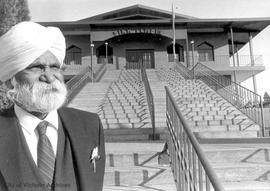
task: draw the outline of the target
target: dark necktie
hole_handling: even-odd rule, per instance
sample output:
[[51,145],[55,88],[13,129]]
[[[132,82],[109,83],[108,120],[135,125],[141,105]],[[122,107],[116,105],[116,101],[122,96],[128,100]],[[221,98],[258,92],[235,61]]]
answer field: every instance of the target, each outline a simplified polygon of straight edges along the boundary
[[53,180],[54,171],[55,163],[55,157],[51,143],[46,134],[46,130],[48,125],[48,122],[47,121],[43,121],[38,124],[37,129],[39,136],[37,151],[37,165],[44,180],[47,184],[52,184]]

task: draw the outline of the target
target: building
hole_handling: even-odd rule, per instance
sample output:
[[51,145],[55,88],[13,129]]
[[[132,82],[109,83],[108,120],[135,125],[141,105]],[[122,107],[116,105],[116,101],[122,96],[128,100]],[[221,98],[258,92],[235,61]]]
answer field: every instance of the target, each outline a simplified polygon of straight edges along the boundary
[[[137,68],[140,64],[144,64],[149,68],[165,68],[174,67],[175,59],[189,68],[200,62],[214,70],[239,82],[251,77],[264,70],[261,56],[253,55],[252,46],[252,38],[262,30],[270,23],[270,19],[200,19],[188,16],[176,14],[174,20],[172,13],[139,5],[129,7],[109,12],[74,22],[41,23],[47,25],[54,25],[60,27],[66,37],[67,49],[65,76],[68,78],[87,67],[91,67],[95,72],[106,64],[108,70],[115,70],[107,73],[113,74],[115,78],[112,83],[108,82],[86,83],[82,80],[83,88],[77,88],[71,102],[68,106],[88,111],[97,112],[100,116],[103,125],[106,142],[117,141],[113,148],[127,149],[131,154],[118,155],[117,151],[106,149],[110,167],[106,172],[104,185],[106,190],[136,189],[143,190],[171,190],[175,180],[179,190],[186,190],[180,188],[199,188],[204,191],[211,186],[203,180],[208,174],[202,174],[202,157],[197,157],[199,145],[195,149],[190,137],[187,128],[201,138],[210,142],[212,147],[216,154],[211,153],[213,163],[211,165],[224,173],[211,177],[220,177],[223,184],[229,189],[257,190],[261,188],[268,191],[270,185],[265,181],[269,172],[269,164],[262,166],[264,161],[265,143],[259,146],[260,141],[256,142],[256,148],[250,148],[249,138],[256,141],[263,128],[261,110],[256,106],[260,104],[254,93],[239,86],[230,86],[223,90],[231,104],[217,96],[217,92],[210,88],[212,81],[220,87],[219,81],[212,80],[209,85],[200,80],[188,80],[181,78],[182,74],[175,70],[148,70],[149,74],[156,74],[151,80],[136,81],[139,77],[139,72],[132,70],[115,71],[124,68]],[[140,141],[131,144],[127,142],[159,137],[167,133],[169,128],[172,139],[168,142],[168,148],[177,149],[169,151],[171,164],[175,177],[165,173],[169,171],[159,167],[150,165],[151,171],[144,167],[156,156],[147,151],[147,147],[153,152],[153,145],[145,146]],[[250,55],[240,55],[236,52],[246,43],[250,43]],[[150,153],[145,160],[138,159],[137,145],[142,145],[143,154]],[[168,93],[165,98],[165,86],[172,90],[177,103],[171,103]],[[174,111],[176,107],[183,108],[181,114],[185,117],[186,123],[180,117],[179,113]],[[141,104],[141,94],[143,99],[148,104]],[[158,75],[163,76],[164,80],[157,79]],[[224,148],[220,143],[231,146]],[[162,146],[164,155],[167,147]],[[156,179],[155,184],[147,182]],[[197,179],[203,181],[198,186]],[[174,33],[175,35],[175,56],[174,51]],[[120,168],[114,164],[121,164]],[[118,144],[123,141],[123,146]],[[152,171],[156,167],[158,171]],[[152,97],[152,108],[150,101]],[[129,163],[133,164],[127,167]]]
[[[265,69],[261,55],[253,55],[252,44],[252,38],[270,24],[270,18],[250,19],[201,19],[189,16],[177,14],[172,18],[172,12],[157,9],[140,5],[135,5],[125,8],[116,10],[101,14],[88,18],[72,22],[46,22],[41,24],[46,25],[51,25],[59,27],[63,32],[66,38],[67,45],[66,68],[65,73],[67,78],[77,73],[85,67],[92,67],[94,71],[98,70],[101,64],[107,62],[107,69],[135,68],[139,63],[144,63],[149,68],[157,68],[172,67],[174,62],[174,57],[186,66],[190,68],[198,62],[202,63],[221,74],[225,75],[239,83],[261,72]],[[238,55],[238,50],[248,42],[250,45],[250,55]],[[174,40],[173,36],[175,36],[175,45]]]

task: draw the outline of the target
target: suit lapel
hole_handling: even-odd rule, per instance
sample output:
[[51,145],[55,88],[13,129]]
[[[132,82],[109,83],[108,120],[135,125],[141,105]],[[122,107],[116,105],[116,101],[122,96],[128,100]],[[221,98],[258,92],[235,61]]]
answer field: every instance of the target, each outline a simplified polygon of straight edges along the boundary
[[92,134],[91,130],[88,130],[91,128],[86,128],[87,126],[81,119],[76,116],[74,112],[71,112],[67,109],[65,108],[58,111],[63,127],[65,133],[68,137],[69,138],[72,150],[73,156],[74,165],[76,172],[75,172],[80,178],[78,179],[79,183],[79,190],[85,190],[85,188],[89,188],[93,182],[91,182],[92,176],[94,176],[93,169],[93,164],[91,164],[89,160],[91,152],[97,145],[97,141],[91,138],[91,134]]
[[77,148],[80,155],[81,156],[86,156],[87,159],[89,154],[92,148],[97,145],[97,141],[93,139],[91,139],[92,135],[91,137],[92,132],[87,127],[86,129],[86,124],[82,123],[84,122],[80,120],[75,118],[77,117],[71,114],[73,113],[68,112],[68,110],[64,110],[60,109],[58,112],[62,123],[63,125],[63,129],[67,132],[70,139],[71,139],[72,145],[73,147]]

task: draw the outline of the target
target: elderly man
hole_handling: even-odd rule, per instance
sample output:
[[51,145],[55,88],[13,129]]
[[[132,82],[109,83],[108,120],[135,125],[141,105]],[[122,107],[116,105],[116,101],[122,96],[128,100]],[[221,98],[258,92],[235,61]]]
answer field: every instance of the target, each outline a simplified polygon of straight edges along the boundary
[[60,191],[64,190],[77,191],[101,191],[103,182],[105,163],[105,154],[103,133],[103,129],[100,121],[98,115],[70,108],[60,108],[65,101],[67,91],[63,79],[61,72],[61,68],[65,54],[65,40],[59,29],[54,27],[45,27],[33,22],[21,22],[13,27],[5,34],[0,39],[0,80],[8,86],[7,97],[14,103],[12,107],[8,109],[0,115],[0,190],[4,190],[12,191],[16,190],[23,191],[47,191],[51,190]]

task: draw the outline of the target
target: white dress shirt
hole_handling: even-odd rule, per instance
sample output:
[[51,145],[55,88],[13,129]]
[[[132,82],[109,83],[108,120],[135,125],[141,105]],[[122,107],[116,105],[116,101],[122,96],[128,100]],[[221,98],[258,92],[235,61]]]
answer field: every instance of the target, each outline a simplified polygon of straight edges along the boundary
[[[37,148],[38,140],[39,136],[36,128],[37,126],[42,120],[24,110],[15,104],[14,109],[15,109],[15,113],[18,119],[20,124],[27,143],[29,149],[33,159],[36,164],[37,164]],[[56,110],[49,113],[48,114],[44,120],[48,122],[49,122],[49,124],[47,128],[46,134],[50,141],[52,145],[55,156],[56,154],[57,149],[58,131],[58,114]]]

